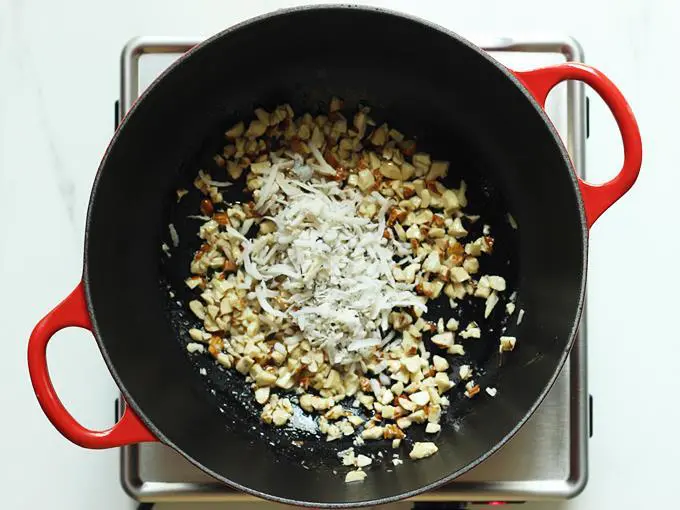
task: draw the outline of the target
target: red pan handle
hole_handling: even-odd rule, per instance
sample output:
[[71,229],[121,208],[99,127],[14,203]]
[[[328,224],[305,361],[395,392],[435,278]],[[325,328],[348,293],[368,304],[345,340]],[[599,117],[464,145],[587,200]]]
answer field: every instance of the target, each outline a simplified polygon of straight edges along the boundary
[[642,157],[642,149],[639,128],[631,108],[618,88],[600,71],[580,63],[565,63],[559,65],[528,71],[514,73],[533,95],[542,107],[545,107],[545,101],[551,89],[561,82],[567,80],[578,80],[587,84],[595,90],[609,107],[621,132],[624,150],[624,162],[621,171],[611,180],[599,185],[591,184],[579,179],[579,185],[585,208],[588,227],[592,226],[599,216],[629,190],[639,175]]
[[70,295],[42,319],[33,330],[28,344],[28,363],[31,380],[38,400],[45,414],[58,431],[73,443],[86,448],[97,449],[111,448],[130,444],[157,440],[128,405],[120,420],[110,429],[102,431],[95,431],[85,428],[76,421],[66,409],[58,397],[49,376],[46,355],[47,345],[53,335],[61,329],[74,326],[84,328],[93,331],[87,308],[82,281]]

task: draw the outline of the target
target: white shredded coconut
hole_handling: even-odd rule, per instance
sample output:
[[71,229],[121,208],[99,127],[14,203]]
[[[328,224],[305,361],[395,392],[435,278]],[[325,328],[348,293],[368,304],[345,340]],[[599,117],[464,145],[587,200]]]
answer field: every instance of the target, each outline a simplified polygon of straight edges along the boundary
[[[238,232],[232,232],[242,240],[244,266],[247,273],[260,283],[254,292],[263,310],[276,317],[287,317],[293,320],[310,344],[323,348],[333,364],[349,364],[370,355],[373,348],[384,345],[392,339],[381,325],[386,324],[389,313],[396,307],[416,307],[425,311],[426,307],[413,290],[413,285],[395,282],[391,269],[400,250],[399,242],[383,238],[389,201],[377,193],[366,196],[351,188],[341,188],[336,181],[314,180],[306,183],[296,179],[289,179],[279,168],[291,166],[292,161],[272,164],[255,206],[263,212],[269,212],[269,217],[278,227],[272,234],[275,248],[273,258],[267,245],[272,240],[267,236],[248,241]],[[358,214],[359,206],[366,200],[373,201],[379,210],[373,220]],[[284,313],[276,310],[267,300],[281,298],[284,293],[287,307]],[[320,166],[324,168],[323,158],[313,150]],[[275,279],[282,274],[287,277],[284,284]]]
[[175,227],[171,222],[168,226],[170,236],[174,247],[178,247],[179,245],[179,237]]

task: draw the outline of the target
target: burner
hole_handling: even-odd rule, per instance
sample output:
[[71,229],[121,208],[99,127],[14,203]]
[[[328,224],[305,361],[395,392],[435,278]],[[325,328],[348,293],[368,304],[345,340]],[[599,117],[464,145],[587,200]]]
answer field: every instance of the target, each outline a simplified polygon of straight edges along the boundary
[[[500,451],[452,483],[413,499],[420,502],[516,502],[540,499],[561,499],[575,496],[584,488],[587,478],[587,440],[590,432],[591,402],[587,393],[585,314],[569,359],[549,394],[533,416]],[[140,502],[208,501],[237,502],[256,501],[255,497],[235,491],[213,479],[192,465],[173,450],[158,442],[122,447],[121,452],[121,482],[127,493]],[[194,38],[139,37],[129,42],[123,50],[121,62],[121,94],[116,113],[117,122],[141,93],[166,67],[201,40]],[[583,61],[583,54],[579,44],[572,39],[529,39],[503,37],[490,39],[472,38],[476,43],[512,69],[521,70],[567,61]],[[585,141],[587,134],[587,101],[582,83],[569,82],[557,86],[546,102],[546,110],[563,139],[579,174],[583,176],[585,164]]]

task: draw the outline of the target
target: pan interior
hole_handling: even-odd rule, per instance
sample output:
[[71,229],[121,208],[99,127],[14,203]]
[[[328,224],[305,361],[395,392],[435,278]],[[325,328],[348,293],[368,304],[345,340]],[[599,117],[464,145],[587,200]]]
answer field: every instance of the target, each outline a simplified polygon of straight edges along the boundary
[[[86,245],[85,279],[98,340],[121,389],[159,437],[220,479],[260,495],[309,504],[363,504],[408,494],[464,471],[498,445],[526,417],[558,372],[569,348],[582,301],[585,240],[576,188],[564,152],[535,106],[497,64],[451,35],[412,19],[369,9],[326,8],[294,10],[235,28],[194,51],[151,88],[126,119],[100,168],[90,207]],[[348,114],[359,103],[372,106],[372,116],[418,139],[418,149],[451,162],[448,185],[457,186],[461,178],[469,184],[470,213],[479,213],[492,227],[498,250],[482,272],[503,275],[519,294],[518,308],[527,310],[521,325],[499,313],[485,325],[482,340],[466,341],[466,357],[450,361],[454,367],[466,361],[483,368],[479,384],[498,387],[498,396],[467,401],[454,388],[450,407],[437,440],[439,455],[393,468],[390,463],[393,453],[408,457],[408,442],[398,452],[385,443],[361,447],[361,453],[383,451],[383,466],[376,460],[364,483],[347,485],[336,453],[352,443],[328,442],[300,429],[273,430],[258,423],[259,410],[241,376],[218,368],[206,357],[188,357],[184,348],[193,319],[185,305],[193,294],[183,283],[194,250],[200,245],[197,222],[186,217],[197,213],[199,196],[190,184],[200,167],[210,171],[215,179],[226,180],[211,158],[225,144],[222,134],[234,121],[250,118],[255,107],[291,103],[297,115],[322,110],[333,94],[345,99]],[[462,323],[482,317],[483,301],[477,300],[450,313],[446,306],[431,313],[460,318]],[[517,350],[500,358],[496,348],[502,327],[519,338]],[[177,228],[181,244],[168,259],[161,253],[161,242],[169,243],[168,223]],[[174,191],[181,186],[193,191],[178,204]],[[512,230],[504,214],[510,211],[520,227]],[[235,185],[226,200],[244,198]],[[418,441],[424,434],[411,430],[409,435]],[[200,376],[197,368],[206,368],[207,377]]]

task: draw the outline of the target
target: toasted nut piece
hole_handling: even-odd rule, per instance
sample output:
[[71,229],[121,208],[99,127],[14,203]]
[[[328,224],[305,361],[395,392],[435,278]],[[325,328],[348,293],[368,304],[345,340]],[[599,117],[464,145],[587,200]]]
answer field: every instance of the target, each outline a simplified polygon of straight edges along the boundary
[[243,122],[239,122],[233,126],[225,133],[225,137],[232,140],[237,138],[243,135],[245,127]]
[[222,352],[218,352],[216,358],[217,362],[219,363],[226,368],[231,368],[232,366],[232,357],[229,355]]
[[254,365],[249,372],[250,376],[254,379],[255,382],[258,387],[271,386],[275,384],[277,380],[277,376],[265,370],[259,365]]
[[441,266],[440,257],[438,252],[432,250],[423,262],[422,269],[425,272],[438,272]]
[[349,436],[353,435],[355,431],[353,426],[346,420],[342,420],[336,424],[340,432],[345,436]]
[[434,355],[432,359],[434,368],[439,372],[441,372],[446,371],[449,367],[448,361],[444,358],[440,356],[436,355]]
[[[425,210],[418,211],[415,216],[414,222],[418,225],[429,224],[432,220],[434,215],[432,211],[428,209],[423,209]],[[413,200],[418,197],[414,197],[410,200]]]
[[[429,154],[425,153],[415,153],[412,158],[414,166],[419,167],[417,166],[429,168],[431,164],[431,159]],[[402,151],[406,152],[402,147]]]
[[263,405],[269,400],[270,394],[270,388],[268,387],[260,387],[255,390],[255,398],[258,403],[262,405]]
[[434,454],[438,451],[438,447],[434,443],[430,442],[416,442],[413,448],[409,454],[409,457],[414,460],[422,459],[430,456]]
[[460,208],[460,204],[458,200],[457,196],[454,192],[450,190],[446,190],[442,195],[442,204],[445,211],[449,212]]
[[355,461],[355,465],[360,468],[365,467],[371,464],[372,464],[373,460],[369,457],[362,454],[360,454],[356,457]]
[[425,432],[429,434],[435,434],[441,431],[441,425],[437,423],[428,423],[426,426]]
[[452,332],[449,331],[444,333],[435,335],[431,339],[434,344],[443,349],[446,349],[453,345],[454,340],[454,336]]
[[384,405],[386,405],[390,403],[394,400],[394,396],[390,390],[389,389],[384,391],[380,398],[380,402]]
[[504,278],[500,276],[488,276],[488,279],[490,288],[500,292],[506,290],[506,282]]
[[411,373],[415,373],[420,370],[421,365],[419,356],[415,356],[413,357],[408,357],[402,360],[403,366]]
[[466,390],[464,394],[467,398],[471,398],[473,397],[480,392],[480,388],[479,385],[475,384],[474,381],[471,381],[466,384]]
[[401,439],[405,437],[404,433],[397,425],[389,424],[384,427],[383,438],[386,439]]
[[425,391],[420,391],[409,395],[409,399],[417,405],[423,407],[429,403],[430,399],[429,394]]
[[457,330],[459,326],[459,322],[455,319],[451,318],[447,321],[446,325],[446,329],[450,331],[457,331]]
[[459,367],[459,375],[461,379],[462,380],[466,380],[473,376],[473,371],[470,365],[464,364]]
[[[189,335],[191,339],[197,342],[200,342],[205,343],[207,340],[203,332],[198,329],[192,327],[189,331]],[[209,340],[210,336],[208,336]]]
[[304,410],[308,412],[314,412],[314,405],[313,407],[314,400],[314,396],[310,394],[304,394],[300,396],[299,401],[300,407]]
[[399,405],[407,411],[411,412],[416,410],[416,408],[417,408],[415,403],[408,399],[403,397],[399,397],[398,399]]
[[405,235],[406,233],[406,238],[409,239],[422,240],[423,237],[420,228],[419,229],[417,225],[412,225],[406,230]]
[[240,372],[240,373],[244,375],[248,374],[250,370],[254,364],[254,360],[247,356],[245,356],[240,358],[236,364],[236,370]]
[[198,352],[199,353],[204,353],[205,351],[205,346],[200,343],[195,342],[191,342],[186,345],[186,350],[191,354]]
[[439,372],[434,376],[434,380],[438,390],[441,394],[447,391],[453,386],[453,382],[450,380],[445,372]]
[[477,258],[471,256],[467,256],[464,260],[462,266],[469,274],[476,274],[479,270],[479,262]]
[[388,128],[386,124],[383,125],[376,129],[372,134],[370,138],[371,143],[376,146],[381,146],[386,143],[387,139]]
[[481,330],[474,321],[468,324],[465,330],[459,333],[459,336],[466,339],[471,338],[481,338]]
[[440,239],[445,237],[446,233],[445,229],[438,227],[434,227],[436,228],[431,228],[428,233],[428,237],[435,239]]
[[464,268],[455,266],[457,267],[451,267],[449,273],[449,277],[451,281],[461,283],[469,280],[470,276]]
[[513,336],[501,336],[500,341],[499,352],[510,351],[514,349],[517,339]]
[[402,417],[396,420],[397,425],[400,429],[404,430],[411,426],[412,425],[412,421],[407,417]]
[[382,439],[384,431],[384,427],[380,426],[375,426],[370,428],[364,429],[361,434],[361,437],[366,440],[373,440]]
[[367,474],[361,469],[350,471],[346,474],[345,479],[345,483],[362,482],[366,478]]
[[366,192],[368,189],[373,187],[375,183],[375,179],[371,171],[367,169],[359,171],[358,178],[358,186],[361,191]]
[[206,318],[206,314],[205,309],[203,305],[200,301],[196,300],[189,301],[189,307],[190,309],[198,319],[203,320]]
[[354,415],[348,415],[347,419],[354,427],[358,427],[364,423],[364,421],[361,417]]
[[272,415],[272,419],[275,426],[281,426],[285,425],[291,416],[288,412],[280,408],[278,408],[273,411]]
[[264,123],[259,120],[253,120],[250,124],[246,132],[245,131],[245,136],[251,138],[255,138],[263,135],[266,131],[268,126],[268,122]]
[[458,344],[453,344],[447,351],[447,353],[453,355],[464,355],[465,351],[462,345]]
[[489,296],[486,300],[485,307],[484,318],[488,318],[491,313],[498,302],[499,299],[497,294],[494,290]]
[[427,180],[436,180],[447,176],[449,167],[449,162],[443,161],[434,161],[431,165],[428,173],[426,177]]
[[385,177],[390,179],[401,180],[402,178],[401,170],[392,162],[385,162],[380,165],[380,173]]

